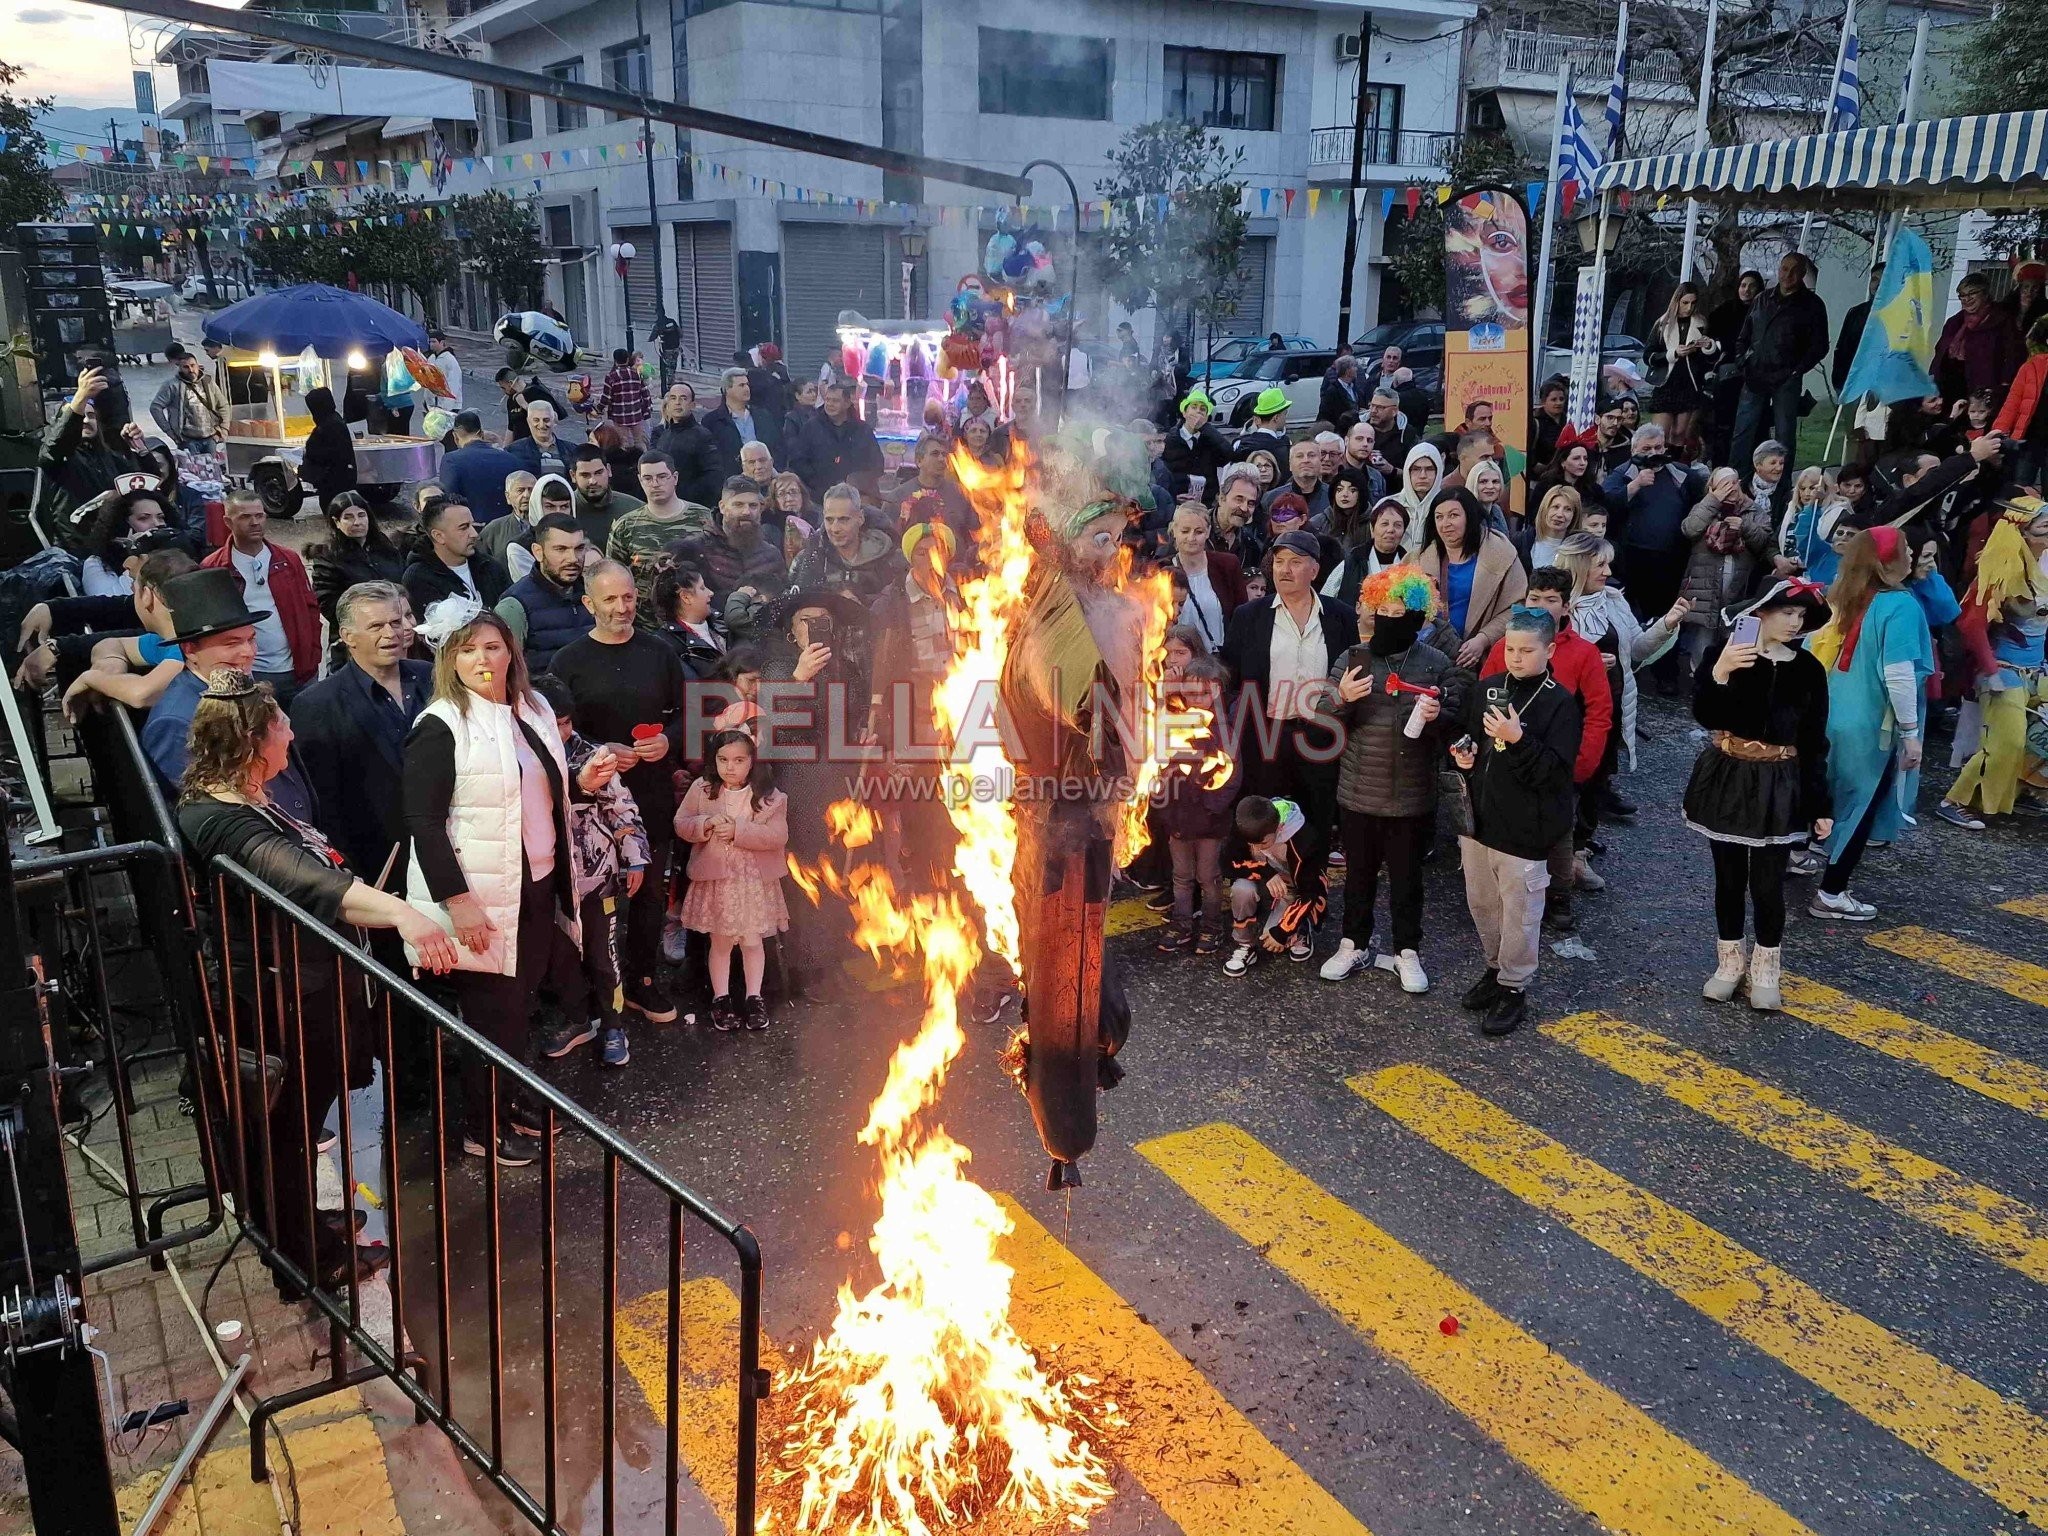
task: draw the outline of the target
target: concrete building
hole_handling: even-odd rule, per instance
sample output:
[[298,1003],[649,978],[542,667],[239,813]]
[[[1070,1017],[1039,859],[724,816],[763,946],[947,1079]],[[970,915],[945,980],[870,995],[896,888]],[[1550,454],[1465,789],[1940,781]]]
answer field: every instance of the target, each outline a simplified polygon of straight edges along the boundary
[[[567,0],[455,1],[456,11],[430,19],[451,41],[506,64],[609,85],[640,86],[697,106],[1012,171],[1041,156],[1063,163],[1092,202],[1110,150],[1129,128],[1170,115],[1203,121],[1242,149],[1255,206],[1232,331],[1300,333],[1334,342],[1345,228],[1330,192],[1349,181],[1362,5],[1352,0],[1059,0],[1024,12],[985,0],[676,0],[673,9]],[[655,319],[657,241],[665,310],[681,319],[686,357],[711,368],[754,341],[779,340],[793,370],[811,372],[835,345],[839,310],[901,316],[908,235],[911,309],[941,310],[960,275],[976,269],[999,196],[697,132],[682,137],[658,124],[651,209],[645,161],[636,153],[638,123],[491,91],[478,174],[504,190],[536,197],[546,239],[564,258],[549,270],[549,295],[588,344],[615,344],[629,316],[640,339]],[[1461,34],[1476,10],[1469,0],[1391,0],[1371,5],[1372,39],[1365,70],[1368,132],[1353,330],[1379,318],[1380,189],[1442,176],[1461,118]],[[1098,336],[1122,319],[1084,259],[1079,310]],[[1069,202],[1056,175],[1036,172],[1030,204],[1043,211]],[[639,250],[622,284],[603,252],[622,239]],[[1142,337],[1154,326],[1150,313],[1133,317]],[[473,189],[458,170],[447,190]]]

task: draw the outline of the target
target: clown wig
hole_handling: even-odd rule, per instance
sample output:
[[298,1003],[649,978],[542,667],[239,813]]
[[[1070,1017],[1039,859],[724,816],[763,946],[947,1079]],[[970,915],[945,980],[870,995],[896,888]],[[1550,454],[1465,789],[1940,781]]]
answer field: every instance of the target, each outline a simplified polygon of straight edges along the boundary
[[2007,602],[2034,602],[2040,595],[2039,565],[2026,546],[2021,533],[2048,507],[2035,510],[2006,509],[1995,523],[1980,554],[1976,577],[1966,599],[1971,605],[1982,605],[1991,624],[2001,622]]
[[1385,568],[1366,578],[1361,587],[1360,604],[1365,611],[1376,612],[1383,606],[1398,601],[1406,611],[1421,613],[1426,621],[1436,618],[1438,605],[1434,587],[1425,573],[1418,566],[1403,564]]

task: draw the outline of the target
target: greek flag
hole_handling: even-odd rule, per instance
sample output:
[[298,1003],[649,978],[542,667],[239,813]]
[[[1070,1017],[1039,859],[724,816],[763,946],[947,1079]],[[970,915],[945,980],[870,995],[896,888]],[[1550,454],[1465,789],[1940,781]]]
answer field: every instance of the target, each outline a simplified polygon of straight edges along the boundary
[[1902,85],[1897,123],[1902,126],[1909,121],[1908,114],[1912,104],[1914,93],[1914,70],[1909,62],[1909,67]]
[[1855,13],[1853,7],[1845,13],[1844,34],[1829,123],[1829,131],[1839,133],[1859,127],[1861,112],[1859,65],[1860,43],[1856,28]]
[[1627,100],[1627,65],[1626,46],[1628,27],[1628,4],[1623,0],[1620,9],[1617,30],[1614,63],[1604,114],[1608,130],[1606,151],[1607,159],[1618,159],[1622,154],[1624,142],[1624,119]]
[[1602,163],[1590,141],[1586,124],[1575,97],[1567,91],[1558,142],[1558,162],[1554,173],[1559,182],[1576,182],[1580,191],[1590,193],[1594,175]]

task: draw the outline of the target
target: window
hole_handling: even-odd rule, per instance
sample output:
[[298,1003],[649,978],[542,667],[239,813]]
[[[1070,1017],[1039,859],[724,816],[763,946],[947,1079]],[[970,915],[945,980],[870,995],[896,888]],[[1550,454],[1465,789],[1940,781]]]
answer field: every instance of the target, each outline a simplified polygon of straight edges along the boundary
[[1166,116],[1207,127],[1270,131],[1276,128],[1276,104],[1280,65],[1279,56],[1168,46],[1165,50]]
[[523,92],[501,91],[500,96],[500,141],[507,144],[533,138],[532,98],[530,94]]
[[[551,102],[554,132],[561,133],[580,129],[587,125],[588,108],[581,104],[558,101]],[[568,83],[582,84],[585,78],[583,60],[579,57],[546,66],[543,72],[548,78]]]
[[979,103],[981,112],[1036,117],[1106,120],[1110,117],[1111,46],[1106,40],[984,28],[979,28]]
[[1372,164],[1399,164],[1399,146],[1403,87],[1395,84],[1368,82],[1365,87],[1365,159]]
[[[645,96],[652,95],[651,56],[648,40],[644,37],[603,50],[602,55],[603,84],[610,89]],[[616,120],[625,120],[623,115],[615,115]]]

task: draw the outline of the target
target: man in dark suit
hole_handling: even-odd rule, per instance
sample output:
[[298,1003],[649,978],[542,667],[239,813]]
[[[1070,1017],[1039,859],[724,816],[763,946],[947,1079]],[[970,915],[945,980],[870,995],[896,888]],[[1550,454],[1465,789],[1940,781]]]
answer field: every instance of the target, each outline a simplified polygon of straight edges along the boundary
[[1358,640],[1356,610],[1316,591],[1323,551],[1315,535],[1299,530],[1282,534],[1271,549],[1272,595],[1240,605],[1230,617],[1220,654],[1240,686],[1239,707],[1246,717],[1238,740],[1246,794],[1287,797],[1301,805],[1307,818],[1302,848],[1305,870],[1321,874],[1337,815],[1338,751],[1331,672],[1338,658]]
[[700,419],[719,455],[720,481],[744,473],[740,461],[741,450],[749,441],[761,441],[780,464],[787,464],[781,439],[782,421],[779,415],[772,419],[768,410],[754,411],[752,404],[752,386],[746,367],[728,367],[721,376],[721,398],[719,404]]
[[405,659],[414,641],[414,621],[404,590],[390,582],[367,582],[346,589],[336,604],[336,626],[350,660],[328,677],[302,691],[289,710],[298,750],[316,790],[320,829],[361,879],[393,890],[389,870],[404,839],[401,785],[404,740],[431,695],[432,664]]

